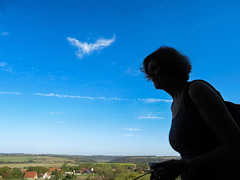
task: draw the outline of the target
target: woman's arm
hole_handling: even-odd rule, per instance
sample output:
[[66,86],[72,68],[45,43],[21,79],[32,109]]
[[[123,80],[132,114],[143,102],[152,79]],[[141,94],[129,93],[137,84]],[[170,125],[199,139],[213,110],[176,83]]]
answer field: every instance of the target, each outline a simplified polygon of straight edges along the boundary
[[221,163],[226,164],[232,163],[235,161],[240,161],[240,129],[231,115],[220,96],[210,87],[206,83],[198,81],[190,83],[189,90],[189,94],[192,100],[196,106],[202,118],[209,126],[222,142],[222,146],[221,146],[214,150],[201,156],[192,159],[190,164],[194,167],[203,167],[217,165]]

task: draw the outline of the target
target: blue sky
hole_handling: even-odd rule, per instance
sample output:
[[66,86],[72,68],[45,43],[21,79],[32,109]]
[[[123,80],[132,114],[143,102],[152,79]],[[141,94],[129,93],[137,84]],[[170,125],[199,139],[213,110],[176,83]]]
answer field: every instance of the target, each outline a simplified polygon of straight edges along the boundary
[[163,91],[154,89],[152,83],[147,81],[139,70],[140,65],[145,57],[162,45],[172,46],[189,57],[192,63],[193,69],[189,79],[203,79],[208,81],[220,91],[225,99],[240,103],[239,69],[240,65],[240,18],[240,1],[207,0],[199,1],[187,0],[179,1],[175,0],[129,1],[66,0],[16,1],[1,0],[0,5],[0,117],[1,126],[0,153],[41,153],[95,155],[178,155],[170,146],[168,140],[168,134],[171,123],[171,97]]

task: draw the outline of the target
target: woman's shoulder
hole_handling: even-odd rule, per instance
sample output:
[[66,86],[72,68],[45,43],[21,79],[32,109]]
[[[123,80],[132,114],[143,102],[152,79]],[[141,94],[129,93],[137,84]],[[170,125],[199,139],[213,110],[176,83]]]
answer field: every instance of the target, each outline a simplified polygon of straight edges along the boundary
[[198,86],[208,86],[215,89],[210,83],[204,80],[200,79],[195,79],[197,80],[193,80],[189,82],[188,83],[189,86],[195,86],[193,87]]
[[195,79],[197,80],[193,80],[188,82],[187,83],[185,87],[184,93],[191,97],[191,96],[200,93],[198,92],[203,90],[206,91],[206,90],[211,91],[215,91],[215,92],[217,91],[211,84],[204,80],[199,79]]
[[188,82],[188,87],[189,85],[188,90],[191,97],[191,94],[200,93],[206,92],[213,93],[217,93],[219,95],[221,94],[208,82],[204,80],[198,79]]
[[198,80],[194,80],[190,82],[189,83],[188,91],[190,98],[194,101],[200,101],[204,100],[207,101],[211,99],[213,98],[211,97],[215,97],[215,100],[220,99],[218,100],[223,100],[223,99],[220,93],[208,82],[204,80],[202,80],[196,79]]

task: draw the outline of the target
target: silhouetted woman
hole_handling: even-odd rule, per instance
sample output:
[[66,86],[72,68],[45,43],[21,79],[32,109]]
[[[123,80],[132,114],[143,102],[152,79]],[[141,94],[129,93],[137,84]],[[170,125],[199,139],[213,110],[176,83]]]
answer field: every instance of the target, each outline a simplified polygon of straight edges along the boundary
[[188,82],[191,65],[189,60],[186,56],[181,54],[173,48],[163,46],[151,54],[144,59],[142,69],[148,79],[152,81],[156,89],[160,89],[166,91],[173,99],[171,108],[172,114],[172,122],[169,137],[170,143],[173,149],[180,153],[182,159],[166,161],[157,166],[165,169],[159,173],[162,180],[173,180],[181,174],[182,180],[228,180],[236,179],[240,180],[240,129],[226,107],[222,98],[207,82],[199,80]]

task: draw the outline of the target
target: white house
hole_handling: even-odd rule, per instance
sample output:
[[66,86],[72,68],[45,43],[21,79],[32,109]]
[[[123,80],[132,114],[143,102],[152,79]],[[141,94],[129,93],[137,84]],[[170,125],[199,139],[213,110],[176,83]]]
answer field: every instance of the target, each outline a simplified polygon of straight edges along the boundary
[[50,179],[51,177],[51,175],[47,172],[43,175],[43,179]]

